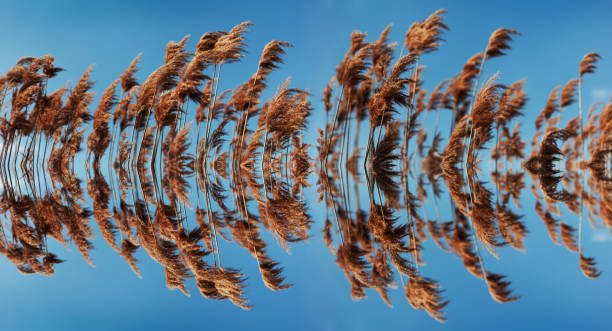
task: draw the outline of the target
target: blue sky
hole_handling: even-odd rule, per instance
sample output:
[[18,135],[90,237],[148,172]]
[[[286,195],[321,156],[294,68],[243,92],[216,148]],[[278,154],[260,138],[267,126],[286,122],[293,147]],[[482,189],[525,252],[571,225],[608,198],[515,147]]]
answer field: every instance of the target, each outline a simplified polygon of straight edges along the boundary
[[[348,47],[351,30],[367,32],[371,41],[390,23],[394,25],[389,39],[402,43],[405,32],[413,21],[423,19],[439,8],[448,9],[445,21],[450,28],[440,49],[423,57],[425,90],[458,72],[469,57],[484,48],[492,31],[503,26],[521,31],[507,56],[491,60],[486,66],[485,78],[499,71],[500,82],[507,84],[525,78],[529,103],[522,118],[524,139],[529,141],[534,131],[533,124],[551,89],[575,77],[583,54],[594,50],[603,56],[596,74],[587,76],[584,85],[585,106],[595,101],[609,101],[612,90],[611,2],[601,1],[582,3],[575,1],[487,1],[466,3],[454,1],[303,1],[253,2],[109,1],[99,2],[73,1],[0,1],[0,72],[5,73],[21,56],[55,55],[57,65],[68,70],[57,77],[52,88],[77,80],[90,63],[95,65],[92,75],[98,95],[125,69],[137,54],[142,53],[139,76],[140,82],[163,61],[166,42],[191,34],[188,49],[193,49],[200,36],[207,31],[226,30],[247,19],[254,23],[247,37],[249,55],[239,63],[223,67],[221,89],[234,88],[255,72],[260,51],[273,38],[290,42],[295,46],[287,51],[284,65],[270,77],[268,96],[290,75],[292,86],[310,90],[315,111],[305,138],[312,143],[316,127],[322,126],[324,117],[320,94]],[[295,286],[279,294],[267,290],[260,281],[255,261],[234,244],[224,243],[222,251],[224,261],[248,274],[248,295],[255,308],[247,313],[229,303],[204,300],[190,282],[191,298],[166,289],[162,269],[142,252],[138,254],[143,280],[136,277],[120,257],[99,239],[92,255],[96,268],[88,266],[73,246],[68,250],[54,243],[53,250],[68,262],[58,266],[54,277],[21,276],[7,260],[0,258],[0,281],[2,330],[73,330],[213,328],[283,330],[287,329],[322,330],[423,329],[602,329],[609,327],[607,313],[612,293],[612,259],[610,233],[585,227],[584,238],[588,256],[596,256],[603,274],[598,280],[588,280],[579,272],[577,256],[551,242],[544,226],[533,211],[533,198],[525,191],[521,200],[528,229],[527,254],[505,249],[500,251],[501,260],[486,256],[488,268],[511,277],[513,290],[523,298],[517,303],[499,305],[489,297],[485,284],[467,273],[457,258],[426,242],[426,275],[440,281],[452,303],[447,308],[448,323],[439,324],[422,312],[411,309],[400,289],[390,294],[395,306],[389,309],[372,290],[363,302],[352,302],[347,281],[321,240],[325,209],[312,198],[310,205],[314,223],[310,243],[296,244],[288,256],[270,236],[271,255],[283,264],[287,278]],[[566,120],[578,113],[576,107],[568,109]],[[566,212],[568,222],[577,227],[577,219]],[[442,203],[442,218],[450,215]],[[305,194],[314,198],[314,187]]]

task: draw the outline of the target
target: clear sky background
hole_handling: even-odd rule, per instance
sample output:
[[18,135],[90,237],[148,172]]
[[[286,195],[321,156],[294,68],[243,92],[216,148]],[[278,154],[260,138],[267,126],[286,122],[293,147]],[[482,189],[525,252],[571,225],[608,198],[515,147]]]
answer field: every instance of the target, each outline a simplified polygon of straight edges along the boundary
[[[217,1],[102,1],[0,1],[0,73],[6,72],[20,57],[50,54],[56,57],[56,65],[68,69],[55,79],[51,89],[71,80],[71,87],[90,64],[96,64],[91,76],[98,96],[125,69],[137,54],[142,53],[139,76],[140,82],[163,61],[166,42],[191,34],[188,49],[192,50],[200,36],[207,31],[226,30],[247,19],[255,24],[247,35],[248,55],[242,62],[223,67],[221,89],[235,88],[255,71],[260,52],[268,41],[275,39],[291,42],[295,47],[286,51],[285,64],[271,76],[266,97],[290,75],[291,86],[310,89],[315,110],[305,140],[313,142],[315,129],[325,123],[320,94],[349,45],[352,30],[367,32],[371,41],[390,23],[394,24],[389,38],[401,44],[406,30],[414,20],[422,20],[439,8],[448,9],[445,22],[450,28],[439,51],[423,56],[425,89],[430,90],[441,81],[460,71],[464,62],[475,53],[483,50],[492,31],[503,26],[521,31],[507,56],[489,61],[483,77],[499,72],[500,82],[507,84],[525,78],[529,102],[521,119],[525,141],[533,135],[535,118],[544,105],[551,89],[577,76],[579,61],[586,52],[595,51],[602,55],[596,74],[585,77],[584,104],[609,101],[612,90],[612,3],[604,1],[581,2],[575,1],[492,1],[470,2],[446,1]],[[92,254],[96,268],[89,267],[74,248],[52,247],[67,262],[57,266],[55,277],[23,276],[6,259],[0,259],[0,329],[11,330],[207,329],[334,330],[477,329],[578,329],[601,330],[609,328],[610,298],[612,294],[612,244],[608,230],[596,231],[586,226],[584,237],[587,255],[596,257],[603,274],[598,280],[587,280],[578,269],[578,256],[551,242],[543,224],[533,212],[534,201],[527,191],[522,198],[524,219],[528,227],[527,254],[508,249],[500,250],[500,261],[486,255],[487,268],[510,277],[514,291],[523,297],[519,302],[501,305],[491,299],[484,283],[468,274],[457,258],[426,242],[427,276],[439,280],[451,302],[446,310],[449,321],[440,325],[424,313],[410,308],[400,288],[390,294],[395,308],[388,308],[372,290],[362,302],[351,301],[349,284],[321,240],[325,209],[312,198],[310,206],[314,222],[311,241],[293,246],[289,256],[269,237],[272,256],[280,261],[293,288],[279,293],[270,292],[260,281],[255,260],[233,244],[223,243],[222,254],[224,261],[249,275],[247,294],[255,308],[247,313],[228,303],[203,299],[190,281],[191,298],[165,288],[162,268],[143,253],[138,254],[143,279],[138,279],[121,258],[99,239]],[[577,107],[571,107],[562,123],[577,114]],[[566,221],[577,227],[577,218],[566,213]],[[443,218],[449,215],[449,210],[442,210]],[[314,197],[314,189],[305,196]]]

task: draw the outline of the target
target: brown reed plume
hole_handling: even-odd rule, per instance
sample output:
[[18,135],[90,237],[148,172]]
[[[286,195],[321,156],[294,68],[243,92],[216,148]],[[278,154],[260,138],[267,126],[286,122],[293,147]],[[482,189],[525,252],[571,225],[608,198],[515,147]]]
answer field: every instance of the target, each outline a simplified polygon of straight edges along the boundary
[[492,130],[495,119],[495,108],[497,104],[500,93],[500,86],[494,83],[496,76],[493,76],[477,94],[474,101],[472,110],[470,114],[471,124],[470,130],[471,134],[467,150],[467,157],[465,161],[467,166],[466,170],[470,170],[475,163],[476,159],[476,151],[482,148],[486,143],[492,139]]
[[579,73],[579,74],[580,79],[584,74],[589,73],[593,73],[596,68],[595,64],[601,57],[600,55],[594,52],[590,52],[590,53],[585,54],[581,61],[580,60]]
[[557,185],[560,181],[559,171],[555,166],[555,162],[559,160],[562,154],[558,144],[559,141],[563,141],[567,139],[569,135],[567,131],[563,130],[557,130],[547,134],[542,141],[538,152],[530,157],[524,164],[525,168],[533,174],[538,176],[540,180],[540,184],[548,197],[554,200],[562,201],[568,198],[568,194],[565,190],[557,191]]
[[[489,59],[505,55],[504,51],[510,49],[509,43],[512,39],[512,35],[518,35],[518,31],[505,28],[500,28],[493,32],[486,47],[481,61],[479,70],[476,76],[476,83],[474,86],[474,93],[475,95],[486,60]],[[473,122],[470,127],[469,140],[467,151],[468,154],[465,160],[465,167],[468,168],[468,164],[470,157],[470,153],[472,150],[472,141],[474,138],[474,132],[475,126]],[[468,108],[469,113],[474,113],[477,99],[478,99],[476,95]],[[480,135],[485,134],[481,126]],[[474,120],[473,116],[469,118],[472,121]],[[480,118],[487,118],[485,116]],[[492,81],[490,80],[487,85]],[[480,138],[484,138],[482,135]]]
[[438,9],[424,21],[414,22],[406,33],[405,40],[405,45],[408,49],[409,53],[419,56],[425,53],[431,52],[437,49],[443,39],[440,36],[444,30],[448,30],[448,26],[443,23],[444,15],[447,11],[443,9]]
[[449,301],[443,301],[441,295],[442,291],[436,281],[418,276],[413,278],[409,278],[409,280],[405,287],[405,294],[411,306],[416,309],[424,310],[435,319],[440,322],[446,321],[446,319],[443,315],[442,309],[448,305]]
[[[388,126],[392,119],[392,115],[397,112],[396,106],[408,107],[409,101],[409,95],[404,92],[407,86],[411,83],[410,79],[400,77],[405,73],[411,70],[416,59],[411,55],[400,57],[390,70],[388,76],[385,76],[379,86],[374,92],[370,98],[368,104],[368,109],[370,113],[370,132],[379,126]],[[368,141],[369,145],[373,145],[371,134]],[[370,151],[372,151],[372,147],[369,147]]]
[[443,153],[443,158],[441,163],[441,167],[444,179],[448,187],[450,196],[452,197],[454,202],[462,212],[467,212],[468,207],[466,203],[467,199],[467,195],[465,191],[465,181],[463,175],[463,169],[459,167],[463,159],[465,144],[464,142],[467,137],[468,119],[467,114],[458,123],[450,137]]
[[565,84],[565,85],[561,91],[560,100],[560,110],[569,106],[574,103],[575,103],[576,88],[578,83],[578,79],[573,79],[569,81]]
[[164,172],[165,170],[165,181],[167,181],[167,188],[171,190],[182,202],[189,204],[189,200],[187,194],[188,183],[185,178],[193,173],[194,167],[193,161],[194,159],[192,155],[186,152],[189,147],[188,136],[190,128],[187,126],[180,131],[168,144],[168,149],[166,154]]
[[[208,106],[207,122],[204,140],[204,146],[208,146],[210,127],[211,129],[212,117],[212,110],[214,109],[215,105],[220,78],[221,68],[224,63],[230,63],[235,62],[244,57],[245,50],[244,35],[248,31],[248,27],[252,25],[252,22],[245,21],[234,27],[227,33],[220,35],[216,41],[212,50],[213,71],[215,72],[218,67],[218,71],[212,80],[216,83],[214,94],[210,94],[211,100]],[[205,148],[204,160],[206,160],[208,150]]]
[[267,43],[263,50],[259,61],[257,70],[247,83],[242,84],[239,88],[232,96],[232,100],[229,105],[234,105],[236,110],[245,112],[245,117],[243,128],[238,128],[237,132],[241,132],[240,137],[240,144],[235,148],[240,149],[244,143],[244,137],[248,123],[248,115],[252,106],[259,104],[259,98],[264,89],[267,87],[267,76],[273,71],[278,68],[278,65],[283,63],[281,56],[285,53],[284,48],[293,47],[290,43],[275,40]]
[[278,149],[277,143],[288,143],[290,138],[306,127],[306,118],[309,116],[312,109],[310,103],[307,98],[308,92],[297,89],[288,89],[289,80],[287,80],[280,88],[276,95],[271,102],[265,114],[265,125],[264,142],[260,169],[264,169],[263,165],[271,159],[273,150],[270,150],[266,157],[267,142],[269,134],[272,134],[271,142],[273,142]]
[[[329,154],[333,154],[336,145],[331,145],[332,140],[340,142],[341,150],[339,153],[341,166],[344,155],[343,150],[349,123],[350,115],[353,109],[353,102],[351,101],[354,97],[353,92],[361,82],[368,80],[364,72],[370,64],[368,60],[372,55],[372,45],[364,42],[366,34],[354,30],[351,36],[351,45],[344,58],[336,68],[336,81],[341,88],[340,95],[338,99],[334,116],[330,129],[325,132],[327,139],[327,147]],[[336,125],[343,128],[341,134],[336,132]],[[326,154],[324,167],[327,168],[328,159]],[[337,134],[340,138],[337,140],[333,139]]]
[[415,108],[414,102],[417,95],[417,91],[420,80],[420,71],[419,67],[420,59],[422,55],[436,50],[439,46],[442,39],[440,36],[444,30],[448,30],[448,26],[443,23],[444,15],[447,10],[439,9],[428,17],[425,21],[417,21],[411,25],[405,36],[404,47],[408,48],[409,54],[416,58],[412,78],[412,85],[409,91],[409,106],[406,115],[406,119],[404,131],[404,149],[403,154],[408,156],[409,133],[413,128],[414,123],[410,121],[411,113]]
[[373,179],[383,190],[393,188],[397,185],[394,180],[394,177],[398,176],[399,172],[396,168],[395,160],[396,162],[400,157],[396,150],[399,146],[399,141],[400,137],[399,132],[399,128],[401,124],[399,121],[391,123],[383,138],[376,149],[372,158]]
[[95,168],[99,163],[100,159],[110,144],[110,132],[108,124],[112,116],[110,112],[112,108],[116,103],[115,90],[120,80],[115,80],[103,93],[98,107],[94,113],[93,124],[93,132],[89,135],[87,143],[88,148],[88,152],[92,153],[94,157],[93,163]]
[[451,134],[457,122],[468,112],[469,102],[473,88],[473,80],[477,77],[483,57],[482,53],[478,53],[474,55],[464,64],[462,72],[457,75],[448,83],[447,88],[443,96],[443,101],[444,107],[453,110],[453,118],[451,128]]

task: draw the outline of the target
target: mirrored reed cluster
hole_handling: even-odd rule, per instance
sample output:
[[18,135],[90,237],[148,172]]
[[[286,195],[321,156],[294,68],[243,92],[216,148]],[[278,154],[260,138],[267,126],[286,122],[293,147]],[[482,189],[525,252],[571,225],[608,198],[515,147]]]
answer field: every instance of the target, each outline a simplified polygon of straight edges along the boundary
[[[524,80],[507,85],[499,84],[496,74],[479,87],[485,64],[507,52],[517,31],[503,28],[494,31],[484,49],[470,58],[457,75],[440,83],[429,94],[423,88],[425,54],[437,50],[447,27],[443,22],[445,10],[439,10],[423,21],[412,24],[407,32],[398,59],[393,58],[397,44],[388,40],[390,25],[373,42],[366,42],[366,34],[357,31],[352,34],[350,47],[324,90],[324,103],[328,121],[318,138],[319,193],[329,210],[323,232],[326,244],[350,283],[352,297],[357,300],[366,296],[365,288],[373,288],[389,306],[388,294],[399,277],[409,303],[416,309],[426,310],[434,319],[445,320],[443,309],[449,303],[442,296],[442,287],[438,282],[424,275],[423,243],[429,237],[441,249],[457,256],[471,275],[482,279],[493,299],[502,303],[516,300],[506,276],[491,272],[485,265],[484,251],[497,258],[497,249],[506,245],[523,252],[528,229],[522,218],[519,197],[525,187],[523,174],[515,165],[524,160],[525,142],[521,139],[519,118],[527,102]],[[594,227],[600,227],[598,219],[612,229],[612,178],[610,174],[612,150],[612,102],[606,106],[594,105],[587,115],[587,125],[583,127],[581,85],[585,74],[594,72],[599,55],[590,52],[579,63],[578,77],[566,85],[557,106],[556,88],[536,124],[537,133],[532,142],[532,153],[524,163],[532,178],[537,213],[544,222],[554,242],[560,244],[558,237],[569,250],[579,254],[579,266],[586,277],[594,278],[599,275],[594,258],[583,255],[581,232],[585,202],[588,217]],[[358,185],[362,183],[358,162],[365,147],[364,172],[368,193],[369,211],[362,209]],[[559,203],[564,203],[572,213],[578,215],[578,236],[570,221],[560,221]],[[578,92],[578,116],[561,129],[557,127],[562,114],[568,113]],[[437,201],[445,199],[440,182],[446,185],[451,213],[445,221],[440,215]],[[445,140],[439,130],[440,112],[450,111],[450,133]],[[481,165],[483,158],[493,161],[490,186],[482,177]],[[365,146],[360,146],[360,126],[368,118],[369,132]],[[435,216],[425,208],[429,195],[434,198]],[[435,112],[435,122],[427,120],[429,114]],[[565,169],[558,168],[558,162],[565,159]]]
[[[245,275],[221,263],[219,238],[238,243],[252,254],[258,264],[264,283],[274,291],[289,288],[281,273],[283,269],[269,256],[260,232],[262,226],[275,235],[284,246],[308,238],[311,220],[300,194],[310,170],[307,144],[302,143],[302,132],[312,109],[307,91],[289,87],[288,80],[278,88],[274,96],[262,104],[260,96],[267,86],[267,76],[282,63],[282,56],[289,43],[273,40],[265,46],[254,74],[234,90],[220,91],[222,67],[242,59],[245,52],[244,35],[251,24],[245,21],[228,32],[219,31],[203,34],[192,53],[185,49],[188,38],[167,44],[164,62],[141,83],[135,77],[140,56],[136,57],[125,72],[105,90],[92,117],[89,107],[93,98],[90,66],[72,89],[63,87],[51,93],[47,92],[48,81],[62,69],[54,67],[54,57],[22,58],[0,81],[3,116],[2,121],[3,153],[2,252],[21,272],[51,275],[60,259],[48,249],[47,238],[51,237],[65,245],[72,242],[89,264],[94,233],[89,221],[92,215],[104,240],[125,259],[135,273],[139,275],[135,253],[140,248],[164,267],[167,287],[187,292],[186,279],[195,278],[197,287],[204,297],[222,300],[228,299],[242,308],[251,308],[244,294]],[[86,124],[92,120],[94,125],[87,138],[87,192],[93,202],[93,210],[86,208],[86,201],[74,168],[74,161],[86,134]],[[197,128],[195,153],[191,153],[190,117],[194,114]],[[101,160],[106,153],[108,157],[107,177],[102,174]],[[195,183],[197,205],[190,195],[190,181]],[[188,211],[195,208],[196,221],[188,221]],[[249,120],[258,122],[256,131],[249,129]],[[231,126],[232,135],[230,139],[225,131]],[[115,92],[120,85],[121,94],[118,99]]]
[[[140,54],[104,92],[94,113],[90,66],[75,85],[48,92],[48,82],[60,72],[52,56],[22,58],[0,80],[2,152],[0,158],[2,184],[0,252],[23,273],[52,275],[61,255],[49,251],[48,237],[66,246],[74,245],[89,264],[94,238],[93,218],[102,237],[140,277],[136,253],[143,250],[164,268],[167,287],[187,293],[186,283],[192,278],[203,297],[229,301],[247,310],[251,306],[246,295],[246,274],[222,261],[223,242],[233,242],[252,255],[264,284],[274,292],[292,287],[269,252],[263,231],[269,232],[278,244],[288,251],[291,245],[317,235],[302,188],[309,186],[309,174],[318,174],[317,191],[328,210],[321,235],[350,284],[351,297],[361,299],[371,287],[390,305],[388,294],[399,278],[409,303],[440,321],[445,320],[442,285],[425,275],[423,246],[428,237],[441,249],[457,256],[470,273],[483,280],[494,300],[505,303],[519,298],[510,291],[510,280],[485,268],[485,252],[497,257],[502,245],[524,251],[528,228],[522,220],[519,197],[525,187],[523,174],[517,166],[522,161],[532,178],[532,191],[537,200],[535,210],[549,231],[552,240],[579,254],[579,266],[587,277],[598,277],[594,258],[585,256],[581,239],[584,204],[591,226],[612,228],[612,104],[592,106],[583,125],[581,92],[584,74],[593,73],[599,56],[589,52],[580,63],[577,77],[562,88],[555,88],[538,118],[530,156],[526,158],[518,120],[527,101],[523,80],[504,86],[493,76],[478,88],[485,62],[505,54],[516,31],[502,28],[494,31],[484,50],[471,57],[460,72],[428,93],[423,88],[425,55],[438,49],[445,29],[443,9],[410,26],[398,58],[394,59],[396,44],[389,41],[390,25],[371,43],[365,33],[353,32],[349,49],[323,93],[327,125],[318,131],[317,156],[312,160],[302,134],[312,109],[308,92],[290,87],[287,79],[269,100],[260,100],[269,74],[277,68],[289,43],[274,40],[265,45],[254,73],[235,89],[222,91],[221,69],[245,56],[245,34],[251,24],[247,21],[230,30],[207,33],[200,38],[193,52],[186,51],[188,37],[167,44],[164,63],[140,83],[136,77]],[[93,202],[90,209],[73,163],[87,135],[87,193]],[[577,94],[578,116],[559,129],[560,116],[571,111]],[[484,180],[479,166],[483,158],[493,161],[490,185]],[[438,124],[447,109],[451,124],[448,139],[444,139]],[[566,217],[561,221],[561,203],[578,216],[578,231]],[[451,212],[446,221],[439,215],[438,202],[448,198]],[[360,126],[369,117],[369,133],[363,147]],[[359,188],[366,184],[369,199],[363,206]],[[425,208],[432,196],[436,216]],[[106,169],[100,165],[106,154]]]

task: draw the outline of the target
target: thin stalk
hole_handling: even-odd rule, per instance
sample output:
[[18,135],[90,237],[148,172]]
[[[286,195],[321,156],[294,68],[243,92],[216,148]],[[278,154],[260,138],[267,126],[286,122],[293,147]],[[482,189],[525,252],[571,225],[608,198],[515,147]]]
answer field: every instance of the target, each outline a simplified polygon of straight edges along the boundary
[[349,150],[350,150],[349,146],[351,129],[350,117],[348,121],[347,119],[348,125],[347,123],[346,138],[346,161],[348,161],[349,155]]
[[160,132],[159,126],[156,126],[155,134],[154,139],[153,149],[151,158],[150,163],[150,168],[153,169],[154,167],[157,155],[158,142],[159,130]]
[[347,126],[350,119],[350,118],[347,113],[347,116],[344,121],[343,129],[342,138],[340,146],[341,147],[340,151],[340,155],[338,167],[340,172],[342,171],[342,168],[344,156],[344,147],[346,138]]
[[[344,88],[343,86],[339,100],[337,102],[336,106],[336,110],[334,118],[334,121],[331,128],[327,143],[328,147],[331,145],[331,141],[333,137],[335,129],[336,124],[338,120],[339,115],[339,111],[340,105],[342,101],[344,93]],[[329,153],[327,153],[325,157],[325,166],[327,166]]]
[[[198,164],[199,158],[200,140],[200,122],[197,121],[197,117],[196,120],[196,127],[197,125],[196,133],[197,131],[196,138],[196,143],[195,145],[196,149],[195,156],[196,164]],[[197,116],[197,110],[196,112],[196,118]],[[156,134],[157,136],[157,133]]]
[[410,101],[407,109],[406,118],[406,122],[404,132],[404,151],[405,149],[404,157],[408,157],[409,147],[409,141],[408,136],[409,130],[413,124],[410,119],[411,115],[411,112],[414,107],[414,102],[416,98],[417,77],[419,70],[419,66],[420,56],[416,56],[416,64],[413,71],[413,85],[411,89]]
[[[264,143],[262,149],[262,153],[260,163],[260,167],[262,174],[262,180],[264,177],[263,175],[264,171],[264,167],[263,169],[264,164],[265,154],[267,141],[268,135],[268,130],[266,125],[266,128],[264,136]],[[265,187],[265,179],[264,181],[264,189]]]
[[[349,90],[348,96],[346,104],[346,116],[344,120],[345,121],[343,130],[343,134],[341,143],[341,147],[340,160],[341,160],[340,165],[345,164],[342,160],[344,156],[344,146],[346,140],[346,150],[347,148],[345,162],[348,160],[348,155],[349,145],[347,137],[347,133],[350,132],[350,126],[352,107],[350,100],[351,100],[351,91]],[[342,171],[341,168],[340,171]]]
[[468,155],[472,150],[473,142],[473,134],[474,136],[473,124],[471,118],[477,95],[478,87],[483,69],[487,58],[488,44],[483,54],[483,58],[480,65],[479,71],[476,77],[476,82],[473,89],[472,97],[470,101],[470,105],[468,109],[468,114],[470,115],[468,118],[468,124],[472,123],[466,127],[466,134],[469,126],[470,133],[469,131],[469,137],[466,155],[464,162],[464,168],[467,169]]
[[138,153],[136,156],[136,162],[140,157],[141,149],[137,147],[142,146],[144,140],[147,134],[145,133],[147,132],[150,119],[151,107],[149,107],[148,110],[147,114],[146,121],[142,137],[140,140],[140,144],[137,146],[136,146],[138,149]]
[[[210,102],[209,105],[207,120],[207,124],[206,128],[205,137],[204,162],[204,166],[206,169],[207,158],[208,152],[209,134],[212,121],[212,113],[215,106],[216,99],[219,85],[221,68],[224,61],[219,62],[219,67],[216,81],[216,85],[214,89],[214,96]],[[211,91],[212,94],[212,88]],[[216,69],[216,64],[215,67]]]
[[136,147],[134,141],[135,136],[136,132],[136,127],[135,122],[137,114],[136,116],[135,114],[134,120],[132,124],[132,130],[130,134],[130,143],[131,143],[130,147],[130,151],[129,155],[127,159],[128,163],[128,167],[132,162],[133,156],[134,151]]
[[209,222],[211,225],[215,240],[215,246],[217,255],[217,259],[219,263],[219,266],[222,270],[221,260],[220,256],[218,240],[215,224],[213,218],[212,220],[212,215],[210,199],[208,191],[209,191],[208,187],[208,183],[209,182],[205,181],[205,202],[206,200],[208,214]]
[[242,147],[244,143],[244,138],[246,131],[248,123],[249,114],[249,110],[251,106],[252,101],[251,96],[252,89],[254,88],[257,83],[258,75],[261,65],[261,59],[260,59],[257,70],[255,76],[254,82],[252,87],[249,88],[248,96],[249,100],[248,105],[246,109],[245,121],[242,132],[241,137],[240,147],[242,148]]
[[370,124],[369,130],[367,143],[365,156],[364,157],[364,170],[366,173],[367,175],[367,164],[369,157],[371,153],[373,137],[373,129],[371,125]]

